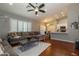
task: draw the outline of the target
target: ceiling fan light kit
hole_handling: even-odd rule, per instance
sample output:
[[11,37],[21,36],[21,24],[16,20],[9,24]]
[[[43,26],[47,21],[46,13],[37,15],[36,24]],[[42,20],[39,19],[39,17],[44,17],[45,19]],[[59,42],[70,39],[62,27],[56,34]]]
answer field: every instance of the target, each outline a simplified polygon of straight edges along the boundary
[[[27,8],[32,8],[26,11],[29,11],[27,12],[34,11],[36,16],[38,16],[38,12],[45,13],[46,11],[42,9],[45,5],[43,2],[41,5],[38,5],[38,3],[36,3],[36,6],[31,3],[29,3],[27,7]],[[30,7],[28,7],[28,6],[29,6]]]

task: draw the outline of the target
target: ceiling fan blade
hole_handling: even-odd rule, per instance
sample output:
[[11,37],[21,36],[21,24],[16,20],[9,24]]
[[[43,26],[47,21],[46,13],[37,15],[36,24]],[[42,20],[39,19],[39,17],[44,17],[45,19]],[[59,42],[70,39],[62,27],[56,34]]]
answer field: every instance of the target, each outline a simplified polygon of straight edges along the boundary
[[42,4],[38,7],[41,8],[45,6],[44,2],[43,4]]
[[36,10],[35,14],[37,15],[38,13]]
[[45,13],[47,11],[43,10],[39,10],[40,12]]
[[32,9],[28,10],[26,11],[35,11]]
[[25,7],[28,8],[32,6],[28,5]]
[[34,8],[36,7],[30,3],[28,4]]

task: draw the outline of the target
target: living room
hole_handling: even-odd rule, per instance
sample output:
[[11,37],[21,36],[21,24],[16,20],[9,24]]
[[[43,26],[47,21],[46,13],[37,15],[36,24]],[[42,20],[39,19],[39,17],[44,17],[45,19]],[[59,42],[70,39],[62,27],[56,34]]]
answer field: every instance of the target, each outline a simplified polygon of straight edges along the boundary
[[65,3],[67,4],[63,3],[0,3],[0,52],[1,50],[0,55],[3,56],[64,56],[62,55],[67,56],[78,56],[79,54],[79,36],[78,38],[79,33],[78,28],[79,30],[79,10],[78,8],[79,4],[77,3],[71,4],[73,3]]

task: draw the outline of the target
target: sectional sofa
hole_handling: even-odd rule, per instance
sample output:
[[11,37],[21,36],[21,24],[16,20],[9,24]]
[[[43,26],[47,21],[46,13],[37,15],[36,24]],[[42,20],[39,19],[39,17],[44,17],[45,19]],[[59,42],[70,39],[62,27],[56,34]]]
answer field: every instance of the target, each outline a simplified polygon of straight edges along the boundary
[[11,32],[9,33],[8,34],[8,41],[11,45],[14,44],[20,43],[21,41],[25,40],[26,41],[30,41],[32,39],[33,42],[35,38],[35,40],[38,40],[40,36],[41,38],[40,32]]

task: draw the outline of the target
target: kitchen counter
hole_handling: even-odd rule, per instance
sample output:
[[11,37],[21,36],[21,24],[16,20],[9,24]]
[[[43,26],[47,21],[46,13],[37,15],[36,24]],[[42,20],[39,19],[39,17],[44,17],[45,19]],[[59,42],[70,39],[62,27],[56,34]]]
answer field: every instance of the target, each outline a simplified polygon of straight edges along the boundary
[[66,32],[53,32],[50,34],[69,34]]
[[53,32],[52,31],[51,36],[52,41],[53,39],[58,40],[65,41],[69,41],[69,36],[67,32]]

